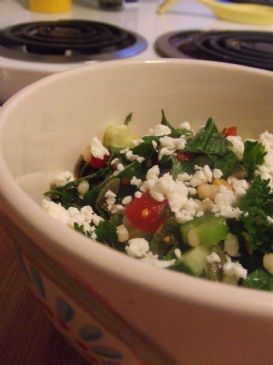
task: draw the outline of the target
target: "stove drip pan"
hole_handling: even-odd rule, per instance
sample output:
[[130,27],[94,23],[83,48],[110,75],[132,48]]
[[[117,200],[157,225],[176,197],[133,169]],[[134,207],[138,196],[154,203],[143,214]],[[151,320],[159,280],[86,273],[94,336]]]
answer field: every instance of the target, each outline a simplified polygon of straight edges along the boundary
[[110,24],[95,21],[77,20],[61,20],[59,21],[48,21],[24,23],[5,28],[0,31],[0,55],[6,57],[19,60],[30,61],[62,63],[77,62],[92,60],[108,60],[132,57],[146,49],[147,43],[145,39],[137,34]]
[[273,71],[273,32],[247,31],[206,31],[190,30],[192,31],[173,32],[164,34],[157,39],[155,45],[156,50],[162,57],[181,58],[189,58],[218,61],[244,65]]

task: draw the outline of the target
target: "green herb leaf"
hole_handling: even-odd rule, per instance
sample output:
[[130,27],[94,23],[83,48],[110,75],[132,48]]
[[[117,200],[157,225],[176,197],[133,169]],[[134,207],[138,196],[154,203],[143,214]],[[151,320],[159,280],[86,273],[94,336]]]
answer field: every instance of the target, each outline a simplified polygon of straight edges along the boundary
[[211,155],[215,155],[224,156],[227,151],[228,142],[224,136],[220,133],[218,131],[213,119],[209,118],[204,128],[199,131],[191,140],[189,140],[186,146],[185,151],[193,153],[201,153]]
[[242,161],[246,169],[248,174],[248,178],[250,178],[253,176],[257,166],[263,164],[266,153],[265,148],[263,144],[258,142],[259,141],[245,141],[244,146],[244,150],[243,159]]
[[234,152],[230,150],[227,150],[225,154],[226,155],[221,156],[215,155],[209,155],[209,157],[213,164],[213,167],[219,169],[223,172],[223,178],[227,178],[228,176],[232,174],[233,171],[239,167],[240,163]]
[[273,291],[273,275],[269,274],[269,273],[262,269],[257,269],[257,270],[249,274],[248,278],[243,281],[243,286],[250,288],[260,289],[269,291]]
[[126,117],[124,121],[124,124],[128,126],[128,125],[132,120],[133,113],[131,113],[133,112],[129,113]]
[[273,251],[273,225],[268,221],[267,217],[273,217],[273,194],[270,190],[269,181],[261,179],[262,178],[256,176],[247,192],[241,200],[239,206],[240,209],[246,212],[240,219],[244,230],[246,233],[253,250],[259,250],[263,252]]

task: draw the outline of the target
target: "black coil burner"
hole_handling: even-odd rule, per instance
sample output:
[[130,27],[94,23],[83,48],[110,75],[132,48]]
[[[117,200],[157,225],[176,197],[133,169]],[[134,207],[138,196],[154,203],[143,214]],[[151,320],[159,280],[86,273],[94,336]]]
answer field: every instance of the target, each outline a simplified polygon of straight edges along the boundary
[[156,51],[163,57],[182,58],[189,58],[218,61],[239,64],[273,71],[273,32],[249,31],[203,31],[191,30],[193,31],[172,32],[163,35],[156,40],[155,47]]
[[86,60],[107,60],[131,57],[143,51],[147,46],[146,40],[138,34],[125,30],[113,25],[100,22],[81,20],[62,20],[58,21],[49,21],[24,23],[5,28],[0,31],[0,55],[5,57],[27,61],[50,62],[58,62],[62,63],[71,62],[78,62]]

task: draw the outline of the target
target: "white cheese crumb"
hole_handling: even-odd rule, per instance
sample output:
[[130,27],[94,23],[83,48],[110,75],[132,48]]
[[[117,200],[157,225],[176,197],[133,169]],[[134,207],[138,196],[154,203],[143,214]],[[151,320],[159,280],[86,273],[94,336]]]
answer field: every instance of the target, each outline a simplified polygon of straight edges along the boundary
[[219,255],[217,253],[213,252],[206,257],[207,262],[211,264],[216,263],[221,263],[221,259]]
[[143,193],[139,191],[135,192],[134,196],[137,198],[140,198],[141,197]]
[[171,260],[162,260],[158,259],[158,255],[155,255],[151,253],[153,252],[148,252],[142,259],[141,257],[141,261],[143,261],[147,263],[162,269],[165,269],[171,266],[175,263],[175,259]]
[[150,131],[151,135],[156,136],[160,136],[167,135],[171,134],[171,129],[169,127],[162,124],[159,124],[155,126],[153,130],[152,128]]
[[149,245],[148,241],[143,238],[133,238],[128,241],[128,244],[125,249],[126,249],[127,254],[132,257],[140,258],[144,256],[149,250]]
[[134,176],[131,180],[131,182],[130,180],[131,185],[135,185],[136,187],[140,187],[142,183],[142,180],[137,178]]
[[122,201],[122,205],[127,205],[132,201],[132,197],[131,196],[127,196],[123,198]]
[[124,165],[122,163],[118,163],[116,166],[117,170],[120,172],[124,170]]
[[117,233],[118,241],[120,242],[124,242],[128,241],[129,237],[129,233],[126,227],[124,227],[126,226],[122,224],[117,227]]
[[244,151],[244,142],[243,142],[241,137],[239,136],[227,136],[226,138],[231,144],[228,148],[235,153],[235,154],[239,160],[242,160]]
[[190,123],[187,121],[185,121],[179,124],[179,128],[184,129],[186,129],[192,131],[192,129]]
[[214,200],[214,204],[212,208],[212,212],[216,213],[216,215],[218,215],[222,216],[226,218],[233,218],[238,219],[243,213],[238,207],[234,206],[237,200],[235,195],[234,192],[225,187],[226,186],[221,185],[219,189],[219,192],[215,194]]
[[56,175],[52,181],[52,185],[56,186],[57,187],[61,187],[65,186],[68,182],[70,182],[74,180],[74,177],[72,173],[68,171],[64,171]]
[[68,224],[69,218],[69,214],[67,210],[60,204],[58,204],[52,201],[45,199],[43,199],[42,202],[42,206],[43,208],[49,215],[65,224]]
[[104,147],[102,143],[97,137],[93,137],[90,142],[90,147],[91,155],[95,157],[96,158],[103,159],[105,155],[106,156],[110,155],[109,151]]
[[223,269],[224,275],[229,276],[235,277],[237,279],[246,279],[247,277],[247,270],[238,262],[234,262],[229,258],[231,257],[226,256],[226,261],[223,266]]
[[273,218],[269,216],[267,216],[267,221],[269,224],[273,224]]
[[243,197],[246,193],[250,185],[245,179],[238,179],[234,177],[229,177],[227,180],[227,181],[231,186],[233,190],[236,197],[239,198]]
[[195,166],[196,172],[194,173],[190,182],[190,184],[192,187],[196,187],[204,183],[208,183],[212,182],[213,174],[209,166],[207,165],[206,165],[203,167]]
[[223,172],[219,169],[214,169],[213,172],[213,178],[215,179],[219,179],[223,176]]
[[111,161],[111,165],[114,166],[118,164],[119,162],[120,164],[120,162],[119,158],[115,158]]

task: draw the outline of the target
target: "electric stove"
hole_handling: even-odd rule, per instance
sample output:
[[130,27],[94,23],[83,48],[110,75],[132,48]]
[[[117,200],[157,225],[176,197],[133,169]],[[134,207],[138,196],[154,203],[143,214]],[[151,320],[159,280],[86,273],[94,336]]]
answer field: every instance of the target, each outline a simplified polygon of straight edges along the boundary
[[[228,22],[217,19],[209,9],[196,0],[183,0],[172,6],[166,14],[158,15],[157,10],[161,0],[141,0],[134,7],[125,7],[120,11],[108,11],[98,8],[96,0],[73,0],[71,12],[56,14],[47,14],[31,12],[27,7],[27,0],[0,0],[0,102],[3,102],[23,87],[47,75],[83,64],[128,58],[137,59],[158,59],[162,57],[170,57],[206,59],[243,64],[272,70],[272,44],[273,26],[254,26]],[[261,42],[257,37],[256,31],[266,36]],[[194,40],[195,51],[189,40]]]

